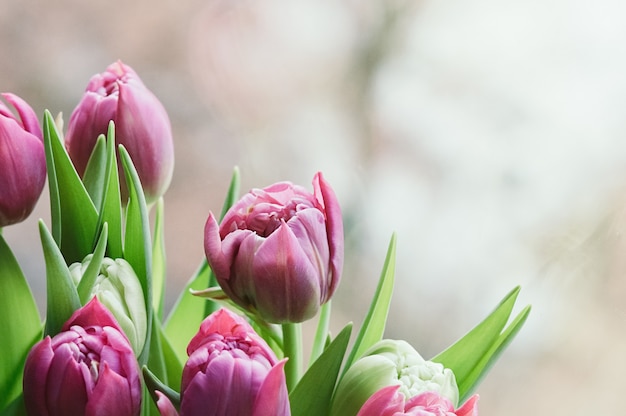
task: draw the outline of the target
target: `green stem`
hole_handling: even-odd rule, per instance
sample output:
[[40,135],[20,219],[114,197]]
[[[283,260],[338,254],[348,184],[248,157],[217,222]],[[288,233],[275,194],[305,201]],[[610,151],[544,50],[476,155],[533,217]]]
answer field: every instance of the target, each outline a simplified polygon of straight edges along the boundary
[[285,365],[285,372],[287,387],[289,392],[293,391],[299,380],[302,363],[302,333],[301,324],[297,323],[287,323],[282,325],[283,335],[283,349],[284,355],[288,360]]
[[319,357],[324,350],[328,336],[328,332],[329,324],[331,313],[331,301],[329,301],[323,305],[321,309],[318,323],[312,348],[309,366]]

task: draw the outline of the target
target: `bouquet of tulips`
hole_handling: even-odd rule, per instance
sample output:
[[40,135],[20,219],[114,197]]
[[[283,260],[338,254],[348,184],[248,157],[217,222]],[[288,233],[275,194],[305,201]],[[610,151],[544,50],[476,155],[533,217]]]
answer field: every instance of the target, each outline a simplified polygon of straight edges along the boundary
[[[447,349],[427,361],[406,341],[383,338],[394,282],[395,236],[391,240],[371,306],[354,336],[350,322],[336,335],[330,333],[331,300],[342,275],[344,246],[342,214],[334,191],[321,173],[314,175],[312,189],[283,181],[239,196],[239,172],[235,168],[221,214],[208,213],[204,234],[205,257],[170,311],[164,312],[165,252],[163,229],[163,197],[173,172],[173,144],[170,123],[165,109],[130,67],[118,61],[91,79],[81,101],[71,115],[65,134],[62,121],[45,112],[42,124],[30,106],[16,95],[2,94],[7,104],[0,103],[0,229],[21,222],[32,212],[47,179],[50,195],[51,224],[38,223],[46,270],[47,303],[43,320],[18,262],[0,231],[0,415],[203,415],[280,416],[478,415],[477,384],[522,326],[531,308],[527,306],[510,319],[519,289],[513,289],[483,321]],[[317,328],[310,350],[304,358],[301,322],[316,318]]]

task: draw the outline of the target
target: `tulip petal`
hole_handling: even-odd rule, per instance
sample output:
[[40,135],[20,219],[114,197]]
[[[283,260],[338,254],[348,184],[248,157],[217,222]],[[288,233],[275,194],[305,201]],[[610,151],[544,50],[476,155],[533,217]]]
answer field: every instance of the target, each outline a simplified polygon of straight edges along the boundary
[[161,416],[179,416],[178,412],[170,400],[164,394],[157,390],[155,393],[158,398],[156,404],[158,409]]
[[228,262],[222,250],[222,241],[219,232],[219,227],[213,213],[210,213],[205,225],[204,233],[205,243],[205,253],[210,265],[218,280],[228,280],[230,276],[230,262]]
[[479,395],[475,394],[468,399],[456,412],[456,416],[478,416],[478,403]]
[[83,414],[88,398],[88,393],[86,389],[86,378],[92,377],[85,363],[75,361],[72,349],[76,345],[72,343],[67,343],[61,345],[56,349],[47,374],[45,400],[50,414],[55,415],[67,414],[78,415]]
[[331,271],[331,278],[330,289],[327,298],[331,297],[339,283],[343,269],[344,255],[344,242],[343,221],[339,203],[335,193],[332,188],[324,178],[320,171],[314,177],[313,183],[315,196],[322,204],[326,217],[326,229],[329,243]]
[[[100,363],[98,380],[85,408],[85,416],[112,416],[133,415],[133,409],[139,409],[141,406],[134,406],[127,380],[123,377],[112,370],[106,361]],[[69,414],[79,414],[77,413],[66,413]]]
[[36,136],[43,142],[43,136],[42,129],[35,112],[25,101],[15,94],[9,93],[2,93],[2,97],[6,99],[18,112],[22,125],[26,131]]
[[288,394],[285,377],[284,368],[286,358],[275,365],[268,373],[259,390],[254,404],[252,416],[286,416],[290,415],[290,410]]
[[380,389],[371,396],[363,405],[357,414],[357,416],[392,416],[398,413],[404,413],[405,407],[405,399],[403,395],[399,393],[400,386],[396,385],[392,385]]
[[48,336],[39,343],[34,346],[28,355],[25,365],[23,381],[23,387],[24,401],[28,414],[46,416],[49,414],[44,398],[46,393],[47,379],[47,374],[54,355],[51,345],[51,338]]
[[124,333],[109,310],[104,307],[95,296],[86,305],[74,312],[74,313],[67,322],[63,325],[62,330],[66,331],[73,326],[85,327],[90,326],[98,326],[102,327],[109,326],[115,328],[121,333]]
[[310,262],[292,231],[284,224],[271,234],[259,248],[254,257],[254,301],[259,312],[267,321],[275,323],[294,322],[301,322],[314,316],[319,308],[320,290],[317,272]]

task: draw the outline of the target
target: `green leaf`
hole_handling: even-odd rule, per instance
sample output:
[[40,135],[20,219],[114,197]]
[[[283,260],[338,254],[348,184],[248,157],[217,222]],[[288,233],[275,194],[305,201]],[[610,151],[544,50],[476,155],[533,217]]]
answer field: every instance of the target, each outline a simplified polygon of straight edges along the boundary
[[167,379],[170,387],[178,391],[180,390],[180,385],[182,377],[183,363],[180,361],[164,331],[163,325],[159,325],[158,327],[161,340],[161,344],[163,356],[167,373]]
[[[129,194],[129,201],[126,210],[126,225],[124,237],[124,258],[133,268],[141,284],[146,305],[148,329],[151,327],[153,318],[151,269],[152,265],[151,253],[152,253],[148,213],[145,198],[137,172],[128,153],[124,147],[120,145],[119,150]],[[146,364],[150,349],[150,330],[148,334],[142,353],[138,357],[140,364]]]
[[148,368],[146,366],[142,367],[142,372],[150,395],[155,403],[158,399],[154,391],[159,391],[169,398],[172,403],[177,407],[180,403],[180,394],[165,383],[156,375]]
[[460,403],[465,400],[505,348],[521,328],[530,311],[530,306],[525,307],[504,331],[505,326],[509,320],[511,313],[520,290],[519,286],[511,291],[500,303],[491,314],[464,336],[451,346],[433,358],[432,361],[440,363],[454,372],[459,388]]
[[106,160],[107,162],[106,151],[106,140],[104,135],[100,135],[97,140],[88,162],[82,179],[83,183],[95,206],[98,207],[101,205],[105,182]]
[[163,316],[163,307],[165,291],[166,269],[166,255],[164,233],[164,202],[162,197],[157,201],[154,228],[154,233],[152,249],[152,276],[153,298],[153,307],[160,320]]
[[198,290],[205,289],[209,283],[210,269],[205,258],[194,275],[189,281],[181,292],[165,323],[165,332],[178,359],[184,363],[187,359],[186,348],[188,343],[198,330],[201,322],[206,317],[205,312],[205,303],[208,301],[192,295],[190,290]]
[[40,219],[39,224],[40,234],[46,268],[47,294],[47,309],[46,318],[45,335],[53,336],[61,331],[62,326],[81,305],[77,291],[70,274],[70,272],[63,256],[44,223]]
[[329,408],[332,396],[351,334],[352,325],[351,323],[346,326],[330,344],[313,364],[309,368],[289,396],[291,407],[291,415],[296,416],[325,415],[329,414]]
[[101,229],[104,222],[108,223],[109,230],[108,235],[107,253],[110,258],[119,258],[123,257],[122,217],[122,210],[120,192],[120,185],[118,173],[118,168],[115,145],[115,131],[113,121],[109,125],[106,142],[106,169],[104,173],[105,181],[103,187],[102,200],[99,209],[98,227]]
[[318,320],[318,324],[315,335],[311,352],[310,363],[314,362],[320,355],[325,348],[328,338],[328,330],[330,321],[331,313],[331,300],[330,300],[322,306],[321,309]]
[[20,268],[18,263],[0,232],[0,331],[2,342],[0,342],[0,409],[4,409],[21,393],[24,364],[28,352],[35,342],[41,339],[42,325],[37,307],[29,286]]
[[[217,308],[217,304],[212,301],[207,301],[192,295],[191,291],[199,291],[217,285],[215,279],[206,259],[202,259],[201,264],[184,288],[171,311],[165,323],[165,332],[178,358],[183,362],[187,360],[186,347],[189,341],[197,331],[202,320]],[[235,167],[223,206],[220,219],[221,219],[238,198],[240,183],[239,168]]]
[[344,368],[344,373],[352,364],[357,359],[369,348],[377,342],[381,340],[383,335],[394,286],[395,270],[396,240],[395,232],[391,238],[382,272],[380,278],[376,291],[367,314],[348,359]]
[[103,227],[97,244],[88,266],[82,276],[77,288],[77,293],[78,293],[81,305],[85,305],[90,299],[90,295],[93,287],[99,274],[106,248],[108,232],[108,225],[106,222]]
[[98,215],[95,207],[71,161],[56,130],[56,126],[50,113],[46,111],[44,115],[44,141],[49,182],[52,223],[52,234],[68,264],[82,260],[88,254],[92,252],[98,223]]

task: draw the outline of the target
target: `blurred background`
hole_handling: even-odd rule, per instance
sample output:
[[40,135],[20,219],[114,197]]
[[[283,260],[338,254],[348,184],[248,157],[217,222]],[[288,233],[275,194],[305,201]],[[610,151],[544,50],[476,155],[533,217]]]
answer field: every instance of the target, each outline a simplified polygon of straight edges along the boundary
[[[386,336],[407,339],[427,358],[439,352],[484,318],[509,290],[521,283],[519,306],[534,305],[527,324],[479,388],[481,415],[620,414],[626,366],[626,242],[624,238],[626,197],[626,6],[620,1],[402,0],[191,0],[83,1],[3,0],[0,9],[0,91],[12,91],[27,100],[39,114],[63,112],[67,120],[91,76],[118,59],[133,67],[169,111],[175,136],[176,170],[165,200],[168,259],[168,308],[203,257],[203,226],[210,210],[219,212],[234,165],[240,166],[243,191],[286,179],[309,187],[315,171],[322,170],[338,195],[344,211],[347,247],[344,277],[333,306],[336,332],[349,320],[360,325],[376,284],[392,232],[398,235],[397,282]],[[47,189],[30,220],[3,231],[22,265],[41,306],[45,305],[44,269],[36,223],[38,218],[49,221]]]

